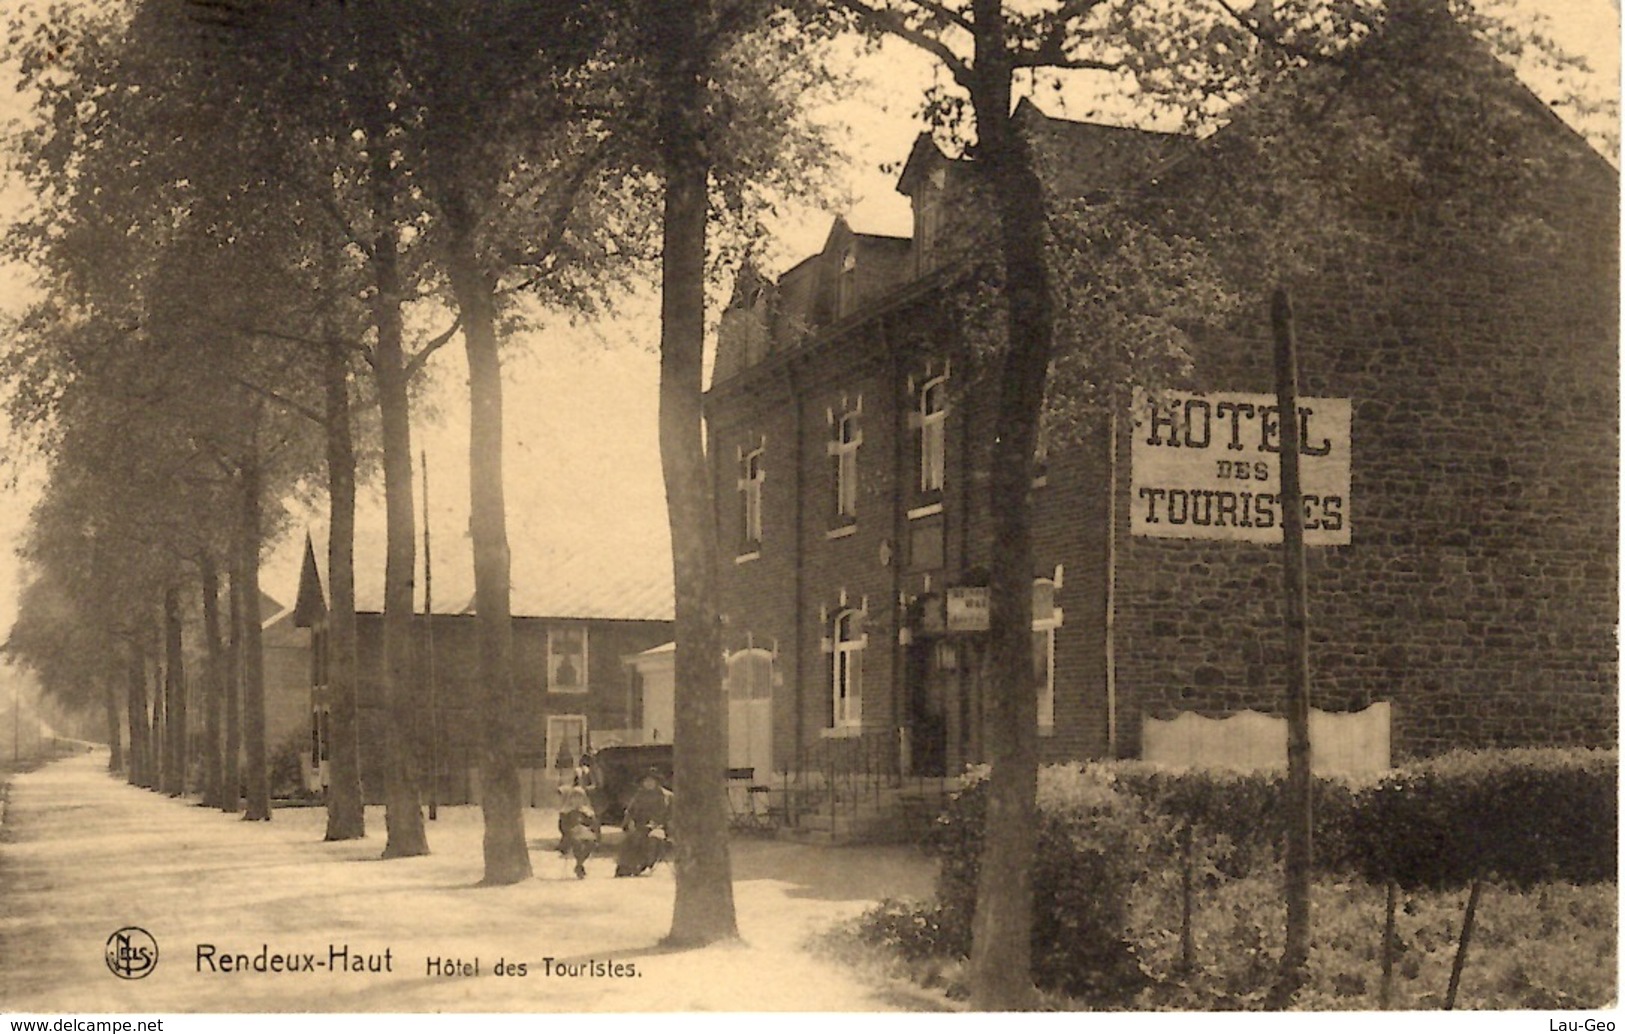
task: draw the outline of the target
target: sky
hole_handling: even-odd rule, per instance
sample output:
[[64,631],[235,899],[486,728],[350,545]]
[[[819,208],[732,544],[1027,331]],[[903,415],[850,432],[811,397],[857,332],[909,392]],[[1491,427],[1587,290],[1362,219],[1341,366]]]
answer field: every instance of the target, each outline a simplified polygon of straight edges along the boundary
[[[621,314],[589,326],[552,325],[515,342],[506,364],[508,502],[516,591],[525,578],[543,578],[556,563],[603,571],[618,578],[670,580],[668,541],[656,438],[657,322],[651,296],[630,298]],[[860,231],[907,235],[909,210],[885,164],[902,162],[922,127],[914,114],[933,73],[930,61],[906,44],[891,42],[857,61],[867,82],[821,113],[842,125],[849,201],[842,212],[789,211],[777,227],[773,266],[781,269],[820,248],[833,218],[841,213]],[[468,549],[466,365],[455,341],[433,359],[432,417],[421,414],[413,433],[428,462],[437,603],[472,594]],[[1558,43],[1592,62],[1602,91],[1618,94],[1620,41],[1619,12],[1612,0],[1525,1],[1523,9],[1545,13]],[[0,429],[0,453],[22,481],[0,496],[0,630],[10,628],[22,575],[14,554],[39,482],[39,464]],[[301,514],[265,562],[264,585],[274,597],[291,604],[307,527],[323,538],[321,514]],[[358,559],[382,556],[381,494],[364,494],[359,520]],[[28,296],[15,270],[0,269],[0,317],[18,310]],[[0,192],[0,217],[8,218],[28,201],[13,185]],[[25,107],[15,95],[0,91],[0,117],[21,116]]]

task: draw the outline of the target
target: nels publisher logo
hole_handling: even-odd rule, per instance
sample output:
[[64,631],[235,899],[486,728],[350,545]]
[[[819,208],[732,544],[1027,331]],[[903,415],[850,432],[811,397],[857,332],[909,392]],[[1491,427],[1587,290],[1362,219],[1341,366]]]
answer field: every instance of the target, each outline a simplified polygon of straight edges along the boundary
[[112,934],[106,943],[104,954],[106,964],[111,972],[122,979],[133,980],[145,977],[152,972],[158,962],[158,947],[153,937],[144,929],[137,927],[125,927]]

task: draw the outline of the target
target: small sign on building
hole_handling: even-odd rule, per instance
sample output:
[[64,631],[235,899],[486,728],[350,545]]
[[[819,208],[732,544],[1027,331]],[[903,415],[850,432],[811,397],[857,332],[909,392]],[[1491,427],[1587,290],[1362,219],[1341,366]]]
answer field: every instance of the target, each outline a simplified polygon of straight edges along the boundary
[[976,632],[989,630],[990,590],[986,587],[949,587],[946,592],[946,623],[948,632]]
[[[1168,392],[1157,398],[1142,394],[1136,399],[1131,436],[1131,534],[1143,537],[1268,542],[1281,541],[1280,424],[1278,407],[1273,394]],[[1306,545],[1324,546],[1350,543],[1351,401],[1346,398],[1299,398],[1301,491]]]

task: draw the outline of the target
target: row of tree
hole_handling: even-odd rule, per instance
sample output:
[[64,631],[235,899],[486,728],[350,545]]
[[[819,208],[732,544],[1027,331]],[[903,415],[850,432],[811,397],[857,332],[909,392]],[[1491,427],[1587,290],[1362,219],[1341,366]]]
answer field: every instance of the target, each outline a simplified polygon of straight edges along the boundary
[[[717,528],[703,444],[702,379],[707,290],[762,233],[761,220],[787,198],[817,196],[829,185],[830,148],[809,101],[837,80],[822,46],[842,32],[901,38],[936,56],[947,75],[924,101],[936,130],[965,148],[996,229],[989,248],[960,275],[982,305],[998,430],[988,491],[1001,545],[991,574],[993,646],[986,731],[992,774],[972,965],[975,1003],[989,1009],[1028,1006],[1037,720],[1029,684],[1031,462],[1043,413],[1110,405],[1178,364],[1185,332],[1304,272],[1353,232],[1334,217],[1342,188],[1326,170],[1356,156],[1494,186],[1505,131],[1462,100],[1471,40],[1504,31],[1441,0],[1378,4],[1315,0],[1240,8],[1175,0],[331,0],[133,0],[12,25],[11,52],[40,117],[19,139],[20,167],[39,204],[8,238],[12,254],[39,269],[45,292],[3,354],[13,418],[49,455],[49,482],[26,550],[35,574],[8,645],[57,692],[101,707],[133,782],[181,794],[196,739],[206,801],[269,819],[258,581],[259,556],[299,493],[324,490],[330,510],[327,666],[333,698],[329,839],[365,835],[357,749],[353,537],[357,477],[381,470],[387,515],[382,684],[390,721],[385,857],[429,850],[406,731],[416,710],[409,627],[415,594],[410,401],[433,352],[460,334],[469,357],[471,526],[480,645],[481,774],[486,883],[511,883],[531,875],[509,717],[514,684],[502,463],[504,343],[523,325],[545,341],[548,320],[600,312],[620,293],[657,274],[660,293],[660,435],[676,584],[678,861],[671,942],[694,945],[736,935],[725,825],[726,732],[717,608]],[[1200,160],[1252,174],[1191,177],[1190,205],[1062,194],[1011,103],[1024,84],[1079,73],[1195,128],[1250,96],[1244,119]],[[1427,67],[1424,90],[1374,137],[1368,125],[1386,68]],[[183,634],[189,615],[204,645],[202,736],[186,710]]]

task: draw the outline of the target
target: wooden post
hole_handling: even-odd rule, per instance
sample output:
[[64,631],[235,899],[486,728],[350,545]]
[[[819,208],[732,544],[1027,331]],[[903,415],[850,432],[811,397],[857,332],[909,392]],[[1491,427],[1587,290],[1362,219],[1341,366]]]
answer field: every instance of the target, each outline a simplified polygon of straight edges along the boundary
[[1283,532],[1283,563],[1288,663],[1285,706],[1288,729],[1287,752],[1285,864],[1286,938],[1275,997],[1283,1007],[1303,984],[1307,970],[1310,929],[1310,889],[1312,874],[1312,803],[1311,746],[1309,740],[1309,679],[1306,571],[1300,467],[1296,342],[1291,302],[1285,287],[1276,287],[1272,298],[1271,315],[1274,343],[1281,467],[1280,492]]
[[1462,929],[1457,952],[1454,960],[1444,1006],[1445,1010],[1454,1010],[1461,976],[1465,963],[1484,881],[1475,879],[1472,883],[1464,915]]
[[1392,988],[1392,972],[1397,943],[1396,930],[1396,916],[1398,897],[1398,883],[1390,879],[1386,886],[1386,908],[1381,957],[1381,981],[1379,997],[1379,1006],[1384,1009],[1390,1007]]
[[1181,971],[1188,973],[1194,971],[1193,908],[1193,832],[1191,823],[1186,823],[1180,829],[1181,853]]

